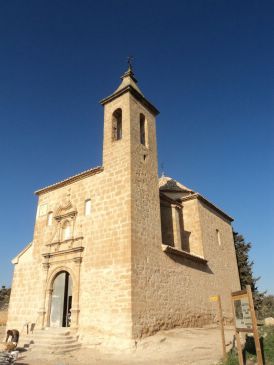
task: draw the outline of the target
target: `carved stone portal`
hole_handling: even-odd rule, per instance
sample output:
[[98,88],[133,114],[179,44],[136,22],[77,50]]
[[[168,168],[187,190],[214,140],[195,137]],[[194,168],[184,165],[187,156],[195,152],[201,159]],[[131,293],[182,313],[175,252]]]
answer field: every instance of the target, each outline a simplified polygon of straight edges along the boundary
[[70,321],[62,321],[62,326],[69,323],[70,327],[76,329],[78,326],[79,310],[79,289],[82,254],[84,248],[82,244],[83,238],[82,234],[79,234],[80,229],[78,229],[78,235],[76,233],[76,224],[77,210],[70,200],[70,194],[67,194],[61,203],[55,211],[53,217],[55,221],[55,226],[54,233],[49,243],[46,244],[45,251],[42,255],[43,257],[44,279],[42,285],[43,292],[41,305],[38,314],[40,318],[39,323],[40,328],[52,325],[51,316],[53,301],[52,295],[55,280],[61,273],[65,272],[69,274],[71,278],[71,292],[70,317]]

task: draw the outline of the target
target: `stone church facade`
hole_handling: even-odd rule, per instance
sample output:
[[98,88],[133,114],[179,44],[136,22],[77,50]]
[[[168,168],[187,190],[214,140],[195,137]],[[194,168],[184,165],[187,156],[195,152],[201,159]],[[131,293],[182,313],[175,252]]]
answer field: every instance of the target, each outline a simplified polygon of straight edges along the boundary
[[37,191],[38,205],[33,240],[13,261],[14,273],[7,326],[21,330],[26,322],[35,324],[35,328],[58,327],[68,327],[78,333],[82,344],[89,344],[93,337],[123,341],[133,341],[162,329],[168,329],[177,326],[198,326],[212,321],[212,306],[208,297],[219,293],[222,297],[224,313],[227,318],[231,317],[230,292],[240,288],[230,217],[202,196],[171,178],[165,177],[158,178],[158,169],[155,121],[158,111],[145,97],[139,88],[131,68],[122,76],[122,82],[114,93],[101,101],[104,109],[103,167],[96,167]]

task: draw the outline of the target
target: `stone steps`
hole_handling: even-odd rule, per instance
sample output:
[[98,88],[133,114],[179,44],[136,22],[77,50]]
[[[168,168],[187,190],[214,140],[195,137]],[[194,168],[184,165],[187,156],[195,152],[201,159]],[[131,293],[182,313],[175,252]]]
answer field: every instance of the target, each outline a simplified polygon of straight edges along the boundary
[[19,343],[19,347],[23,347],[28,348],[33,352],[49,353],[60,354],[77,350],[81,347],[76,336],[71,333],[70,330],[61,328],[62,329],[58,329],[49,328],[44,330],[37,330],[32,334],[26,335],[21,337]]
[[77,343],[77,339],[76,337],[69,339],[63,338],[65,339],[55,339],[47,337],[48,338],[43,338],[42,336],[38,338],[35,337],[33,340],[33,344],[41,345],[41,346],[49,344],[50,345],[55,345],[70,344],[75,342],[76,341]]
[[31,347],[31,351],[33,352],[37,352],[51,354],[61,354],[78,350],[82,346],[78,343],[76,342],[73,344],[61,344],[57,345],[53,344],[49,345],[49,344],[44,345],[40,344],[33,344]]

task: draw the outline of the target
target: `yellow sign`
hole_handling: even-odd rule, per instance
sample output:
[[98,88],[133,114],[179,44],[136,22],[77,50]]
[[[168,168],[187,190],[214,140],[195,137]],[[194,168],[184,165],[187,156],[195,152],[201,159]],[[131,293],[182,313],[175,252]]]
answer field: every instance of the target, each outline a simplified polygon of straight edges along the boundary
[[212,302],[217,302],[219,300],[218,297],[219,296],[211,296],[210,298],[209,296],[209,301]]

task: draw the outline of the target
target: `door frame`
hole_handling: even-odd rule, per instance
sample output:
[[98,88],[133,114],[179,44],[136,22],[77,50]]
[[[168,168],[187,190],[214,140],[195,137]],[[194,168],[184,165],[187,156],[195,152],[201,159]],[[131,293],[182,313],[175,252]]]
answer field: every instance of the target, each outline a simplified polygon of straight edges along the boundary
[[46,295],[46,302],[45,309],[46,307],[45,324],[46,327],[50,327],[51,306],[52,302],[53,286],[55,280],[60,273],[65,272],[70,276],[72,287],[72,296],[71,311],[71,315],[70,328],[78,328],[79,300],[79,277],[80,271],[76,270],[77,275],[74,274],[73,270],[66,266],[56,267],[50,274],[49,272],[47,283],[45,297]]

